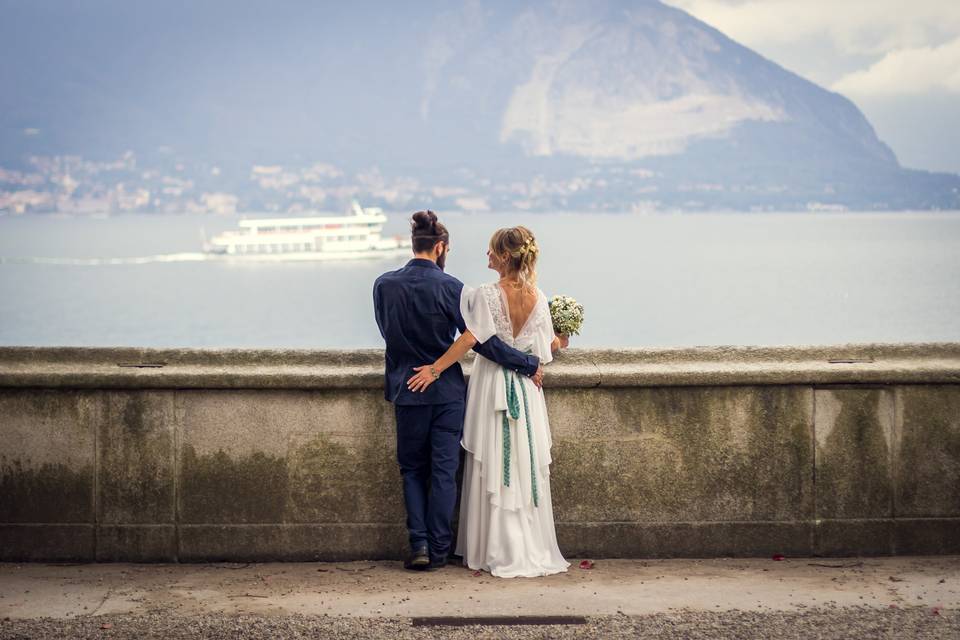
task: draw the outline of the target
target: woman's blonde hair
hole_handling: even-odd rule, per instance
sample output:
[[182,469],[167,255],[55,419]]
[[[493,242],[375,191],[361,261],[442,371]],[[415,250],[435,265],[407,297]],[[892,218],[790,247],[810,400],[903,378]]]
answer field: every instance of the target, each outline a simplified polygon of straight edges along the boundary
[[523,226],[503,228],[496,230],[490,240],[490,251],[501,258],[507,254],[507,274],[516,274],[521,285],[533,287],[536,285],[536,265],[539,249],[533,234],[529,229]]

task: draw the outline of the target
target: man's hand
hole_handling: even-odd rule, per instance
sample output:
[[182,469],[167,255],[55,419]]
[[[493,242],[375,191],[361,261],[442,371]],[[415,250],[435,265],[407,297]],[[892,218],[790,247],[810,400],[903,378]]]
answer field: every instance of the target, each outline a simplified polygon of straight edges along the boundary
[[538,389],[542,389],[542,384],[544,372],[543,364],[539,364],[537,370],[531,377],[531,379],[538,388]]

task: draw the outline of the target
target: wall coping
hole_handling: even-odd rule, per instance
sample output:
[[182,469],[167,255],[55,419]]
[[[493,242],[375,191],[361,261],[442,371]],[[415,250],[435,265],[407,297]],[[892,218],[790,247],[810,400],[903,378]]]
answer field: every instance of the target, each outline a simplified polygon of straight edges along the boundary
[[[571,349],[558,355],[547,368],[545,387],[617,387],[819,384],[960,384],[960,343],[877,344],[760,347],[730,346],[653,349]],[[169,389],[174,388],[239,389],[383,389],[383,351],[379,349],[337,350],[229,349],[97,347],[0,347],[0,387]]]

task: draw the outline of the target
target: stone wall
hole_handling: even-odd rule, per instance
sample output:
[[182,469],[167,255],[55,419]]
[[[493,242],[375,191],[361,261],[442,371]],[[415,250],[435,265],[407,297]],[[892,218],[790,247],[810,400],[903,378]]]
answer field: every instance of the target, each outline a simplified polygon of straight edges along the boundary
[[[960,344],[777,348],[709,348],[645,351],[568,351],[547,367],[545,386],[553,436],[551,479],[560,546],[566,556],[622,557],[892,554],[960,553]],[[382,352],[34,348],[0,347],[0,560],[128,560],[132,561],[283,560],[399,558],[405,548],[404,511],[397,466],[392,406],[382,399]]]

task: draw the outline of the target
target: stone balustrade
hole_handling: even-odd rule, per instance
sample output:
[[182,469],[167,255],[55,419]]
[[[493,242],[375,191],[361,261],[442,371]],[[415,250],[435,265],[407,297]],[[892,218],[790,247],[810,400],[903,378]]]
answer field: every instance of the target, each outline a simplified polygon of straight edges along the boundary
[[[551,478],[560,547],[566,556],[621,557],[894,554],[960,553],[960,343],[782,348],[700,348],[661,350],[569,350],[548,365],[545,386],[553,436]],[[219,560],[338,560],[400,557],[405,548],[404,509],[396,459],[393,409],[382,397],[382,350],[323,351],[4,347],[0,349],[0,560],[200,561]]]

